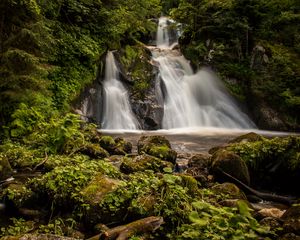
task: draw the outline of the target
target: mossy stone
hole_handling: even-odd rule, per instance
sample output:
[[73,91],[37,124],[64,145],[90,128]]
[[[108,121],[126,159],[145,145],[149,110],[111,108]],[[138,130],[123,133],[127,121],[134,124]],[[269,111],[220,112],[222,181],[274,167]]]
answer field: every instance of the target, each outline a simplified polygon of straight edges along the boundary
[[245,195],[235,184],[226,182],[226,183],[219,184],[215,185],[211,188],[214,192],[218,194],[222,194],[226,196],[226,199],[236,199],[247,200],[246,196]]
[[264,137],[256,133],[252,132],[245,134],[235,138],[232,140],[228,142],[231,143],[236,143],[253,142],[260,141],[264,139]]
[[234,177],[239,180],[248,185],[250,184],[250,177],[247,165],[246,164],[240,157],[232,152],[225,150],[220,150],[215,153],[212,157],[212,167],[211,169],[214,176],[216,180],[221,182],[225,182],[229,180],[228,177],[223,174],[223,172],[224,172]]
[[161,160],[161,159],[146,154],[142,154],[132,158],[125,157],[121,165],[120,170],[124,173],[128,174],[130,173],[148,170],[151,170],[155,172],[164,172],[164,168],[169,168],[173,169],[173,164],[169,162]]
[[100,158],[104,158],[109,157],[109,153],[104,149],[97,144],[89,143],[87,143],[83,148],[79,150],[79,152],[88,156],[95,159]]

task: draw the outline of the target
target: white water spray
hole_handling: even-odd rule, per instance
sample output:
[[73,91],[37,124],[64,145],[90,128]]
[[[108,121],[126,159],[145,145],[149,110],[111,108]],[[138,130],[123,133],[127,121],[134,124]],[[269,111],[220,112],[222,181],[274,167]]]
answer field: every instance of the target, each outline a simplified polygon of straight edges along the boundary
[[138,123],[133,114],[129,101],[127,90],[119,80],[119,71],[116,64],[113,53],[109,51],[106,56],[105,79],[103,84],[104,94],[104,98],[103,115],[101,127],[104,129],[121,129],[134,130],[138,128]]
[[171,50],[168,36],[164,34],[168,32],[167,27],[167,19],[163,16],[159,21],[157,36],[157,49],[153,51],[153,57],[155,61],[159,63],[160,75],[163,81],[165,88],[164,115],[162,125],[164,129],[191,127],[211,127],[234,128],[255,128],[255,125],[246,114],[241,111],[232,97],[227,93],[225,88],[214,73],[207,69],[202,69],[194,74],[187,60],[176,50]]

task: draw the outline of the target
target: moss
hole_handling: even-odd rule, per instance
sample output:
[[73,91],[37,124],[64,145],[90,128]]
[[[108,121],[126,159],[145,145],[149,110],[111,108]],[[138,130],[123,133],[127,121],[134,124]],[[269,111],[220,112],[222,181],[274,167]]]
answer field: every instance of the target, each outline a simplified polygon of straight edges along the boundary
[[237,137],[229,142],[229,143],[233,143],[248,142],[253,142],[260,141],[264,139],[264,137],[260,135],[253,132],[252,132],[245,134],[238,137]]
[[223,199],[240,199],[247,200],[246,196],[235,184],[231,183],[222,183],[224,184],[219,184],[215,185],[211,188],[213,192],[215,192],[216,195],[222,196]]
[[121,171],[128,174],[131,173],[140,171],[151,170],[155,172],[164,172],[164,168],[169,168],[173,169],[173,164],[169,162],[164,161],[158,158],[145,154],[134,157],[133,159],[126,157],[124,158],[120,167]]
[[97,144],[90,143],[86,143],[83,148],[78,151],[79,152],[88,156],[93,159],[102,159],[108,157],[109,157],[109,153],[104,149]]

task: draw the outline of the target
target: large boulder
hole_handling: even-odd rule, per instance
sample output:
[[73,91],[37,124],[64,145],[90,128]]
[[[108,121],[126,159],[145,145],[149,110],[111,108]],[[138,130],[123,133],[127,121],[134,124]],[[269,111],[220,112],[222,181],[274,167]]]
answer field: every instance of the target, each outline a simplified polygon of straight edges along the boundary
[[138,153],[141,154],[145,153],[154,156],[163,160],[168,161],[174,164],[176,163],[177,154],[176,151],[172,150],[171,147],[170,143],[165,137],[161,136],[142,136],[138,142]]
[[247,165],[246,164],[240,157],[232,152],[225,150],[220,150],[215,153],[212,157],[212,165],[211,169],[214,176],[217,181],[224,182],[231,180],[222,172],[224,172],[230,175],[239,180],[247,185],[251,184],[250,183],[250,177]]

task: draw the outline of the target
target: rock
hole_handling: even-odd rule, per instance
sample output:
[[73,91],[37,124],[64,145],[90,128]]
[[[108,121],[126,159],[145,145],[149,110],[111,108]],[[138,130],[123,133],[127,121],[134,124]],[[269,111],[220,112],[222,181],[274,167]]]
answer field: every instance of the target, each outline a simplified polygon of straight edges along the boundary
[[218,194],[221,194],[226,195],[226,199],[236,199],[247,200],[246,196],[245,195],[235,184],[231,183],[221,183],[223,184],[218,184],[214,185],[211,189]]
[[194,177],[197,181],[201,183],[202,186],[206,186],[208,181],[208,177],[209,173],[208,172],[208,168],[210,164],[210,155],[201,153],[199,154],[194,155],[189,159],[188,164],[188,169],[185,170],[185,173]]
[[210,166],[210,155],[208,154],[201,153],[194,155],[190,158],[188,163],[188,167],[191,168],[206,169]]
[[121,163],[122,165],[123,157],[125,156],[119,155],[113,155],[109,157],[108,160],[108,161],[118,169],[120,169]]
[[163,160],[168,161],[174,164],[176,163],[176,160],[177,154],[173,149],[172,151],[171,146],[169,142],[165,137],[161,136],[142,136],[138,142],[138,153],[140,154],[145,153],[154,156]]
[[218,150],[212,157],[212,165],[211,170],[214,176],[217,181],[224,182],[228,180],[228,179],[220,170],[224,171],[225,172],[239,180],[247,185],[251,184],[250,183],[250,178],[248,168],[245,162],[237,155],[229,151],[225,150]]
[[122,183],[122,181],[110,178],[102,174],[98,174],[80,193],[83,200],[84,204],[88,204],[89,208],[85,210],[84,219],[88,225],[94,225],[97,223],[101,222],[105,223],[107,221],[114,221],[112,216],[109,214],[104,212],[100,205],[101,201],[110,193],[115,191]]
[[209,149],[208,153],[212,155],[218,151],[226,148],[224,147],[226,146],[218,146],[214,147],[210,149]]
[[282,217],[283,220],[294,219],[300,219],[300,205],[298,204],[297,204],[293,206],[288,209],[287,210]]
[[116,143],[114,139],[110,136],[102,136],[99,142],[100,146],[109,152],[113,152],[114,148],[116,147]]
[[300,240],[300,236],[296,235],[292,233],[288,233],[284,235],[279,237],[278,240]]
[[245,134],[235,138],[232,140],[228,142],[230,143],[238,143],[253,142],[263,140],[264,138],[260,135],[253,132],[252,132]]
[[6,157],[1,154],[0,155],[0,181],[3,180],[8,179],[6,178],[10,177],[13,172],[13,171]]
[[124,153],[124,155],[127,154],[131,153],[132,149],[132,143],[125,141],[126,140],[120,137],[119,137],[115,139],[114,140],[116,144],[114,151],[115,154],[117,154],[116,151],[118,151]]
[[240,201],[244,201],[246,205],[250,208],[252,208],[252,206],[248,201],[239,199],[227,199],[223,200],[217,203],[220,204],[222,206],[226,207],[237,208],[238,206],[238,202]]
[[285,211],[286,210],[281,210],[277,208],[265,208],[258,211],[258,214],[263,218],[269,217],[274,218],[278,218],[278,219],[282,217]]
[[300,235],[300,205],[298,204],[296,204],[288,209],[283,215],[281,219],[284,221],[283,227],[285,232],[292,233],[296,233],[294,234]]
[[100,158],[104,158],[109,157],[109,153],[104,149],[97,144],[90,143],[86,143],[84,147],[83,148],[79,150],[79,152],[88,156],[95,159]]
[[251,57],[251,62],[250,67],[255,70],[261,70],[265,67],[268,62],[268,56],[266,55],[266,51],[264,47],[260,45],[256,45],[253,49]]
[[259,222],[261,225],[271,227],[269,228],[273,231],[275,231],[281,227],[281,224],[277,218],[270,217],[266,217],[264,218]]
[[131,158],[125,157],[120,167],[120,169],[122,172],[127,174],[139,171],[152,170],[155,172],[164,172],[165,167],[166,168],[173,169],[173,164],[169,162],[160,159],[146,154],[144,154]]

